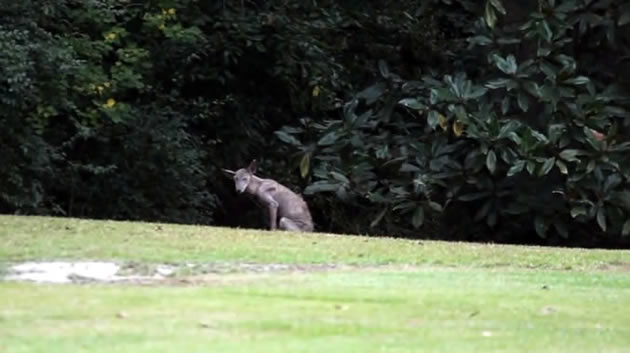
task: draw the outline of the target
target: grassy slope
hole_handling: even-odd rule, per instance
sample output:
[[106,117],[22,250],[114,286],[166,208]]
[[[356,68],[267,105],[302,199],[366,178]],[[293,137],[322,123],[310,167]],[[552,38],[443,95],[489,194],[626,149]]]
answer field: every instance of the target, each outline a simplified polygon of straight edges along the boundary
[[630,251],[566,249],[426,241],[416,241],[388,238],[376,238],[353,236],[330,236],[319,234],[298,235],[286,232],[279,232],[161,224],[82,220],[57,218],[0,216],[0,259],[11,261],[34,259],[122,259],[155,262],[182,262],[243,261],[270,263],[324,263],[433,265],[491,267],[595,270],[603,267],[630,266]]
[[312,273],[249,275],[221,275],[195,286],[152,286],[96,285],[52,286],[0,282],[0,352],[12,352],[253,352],[630,352],[630,275],[626,270],[630,260],[629,251],[595,251],[424,242],[354,237],[331,237],[197,227],[25,217],[0,217],[0,259],[11,262],[25,259],[104,258],[150,261],[244,261],[301,263],[414,264],[423,266],[405,269],[401,267]]

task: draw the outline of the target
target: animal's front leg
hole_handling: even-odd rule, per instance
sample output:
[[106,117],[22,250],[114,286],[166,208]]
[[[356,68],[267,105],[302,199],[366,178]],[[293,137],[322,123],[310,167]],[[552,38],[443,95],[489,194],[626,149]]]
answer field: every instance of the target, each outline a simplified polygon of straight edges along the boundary
[[260,199],[267,207],[270,219],[270,229],[274,231],[277,227],[277,212],[279,205],[278,203],[269,192],[262,192],[260,195]]

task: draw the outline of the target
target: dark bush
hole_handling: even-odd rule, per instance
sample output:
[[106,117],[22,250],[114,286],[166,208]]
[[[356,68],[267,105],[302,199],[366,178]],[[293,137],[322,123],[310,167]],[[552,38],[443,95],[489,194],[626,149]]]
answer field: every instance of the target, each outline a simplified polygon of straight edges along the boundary
[[[623,34],[628,33],[630,8],[619,1],[608,1],[606,5],[580,5],[573,1],[546,4],[524,16],[511,16],[511,22],[502,22],[499,15],[507,13],[499,1],[487,1],[483,21],[476,22],[468,39],[479,69],[471,79],[462,72],[443,75],[425,74],[412,81],[396,75],[381,61],[381,81],[360,92],[344,106],[343,117],[320,123],[308,121],[301,126],[283,129],[277,133],[284,140],[292,143],[315,163],[314,182],[306,189],[307,193],[334,192],[341,201],[365,209],[364,228],[386,222],[381,232],[411,234],[428,219],[442,224],[441,229],[459,238],[520,242],[561,242],[588,245],[614,242],[630,233],[630,191],[627,186],[630,142],[628,138],[630,92],[628,84],[614,74],[626,67],[623,56],[630,47]],[[595,51],[609,54],[597,56]]]
[[307,194],[319,230],[342,232],[503,241],[594,244],[603,239],[620,242],[629,231],[627,177],[629,81],[622,73],[628,70],[630,7],[621,0],[512,2],[463,0],[307,2],[218,0],[205,2],[164,0],[0,1],[0,164],[0,212],[232,225],[263,227],[263,218],[251,202],[235,196],[229,181],[218,172],[221,167],[237,168],[256,158],[261,161],[261,172]]

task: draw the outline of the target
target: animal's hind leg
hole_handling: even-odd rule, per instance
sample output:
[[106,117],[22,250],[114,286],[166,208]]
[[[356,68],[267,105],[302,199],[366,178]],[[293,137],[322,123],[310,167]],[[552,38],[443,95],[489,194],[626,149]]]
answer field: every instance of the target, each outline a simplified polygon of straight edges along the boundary
[[279,222],[279,228],[284,230],[293,231],[302,231],[301,227],[293,221],[285,217],[282,217]]

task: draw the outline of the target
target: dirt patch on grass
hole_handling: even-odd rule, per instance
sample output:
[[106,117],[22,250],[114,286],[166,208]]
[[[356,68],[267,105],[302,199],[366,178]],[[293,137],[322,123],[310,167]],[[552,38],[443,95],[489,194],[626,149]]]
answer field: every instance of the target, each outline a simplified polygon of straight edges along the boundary
[[191,285],[206,283],[219,283],[249,281],[266,278],[265,274],[290,273],[305,273],[358,268],[357,266],[322,264],[303,265],[297,264],[267,264],[245,263],[212,263],[194,264],[190,263],[176,264],[152,264],[132,262],[84,261],[71,262],[67,261],[51,261],[49,262],[28,262],[10,265],[6,269],[3,279],[9,281],[22,281],[38,283],[66,284],[87,283],[109,283]]
[[[288,278],[299,278],[294,275],[330,271],[414,271],[440,268],[452,270],[458,266],[432,265],[353,265],[331,264],[273,264],[224,262],[220,263],[168,263],[156,264],[137,262],[93,261],[50,261],[48,262],[27,262],[2,266],[0,273],[0,280],[60,284],[105,283],[160,285],[196,285],[247,282],[264,280],[273,277],[277,279],[277,274],[286,274]],[[630,263],[624,262],[603,263],[595,269],[599,271],[612,272],[630,272]],[[500,264],[496,266],[479,266],[483,268],[508,269],[510,265]]]
[[598,270],[605,271],[615,271],[626,272],[630,272],[630,262],[625,262],[615,261],[609,263],[603,264],[599,266],[598,265]]
[[11,265],[7,268],[4,279],[10,281],[23,281],[39,283],[59,283],[104,282],[120,282],[152,279],[157,280],[165,278],[174,273],[175,269],[171,266],[161,265],[155,266],[152,273],[134,271],[130,271],[126,265],[114,262],[100,261],[81,261],[77,262],[61,261],[51,261],[47,262],[28,262]]

